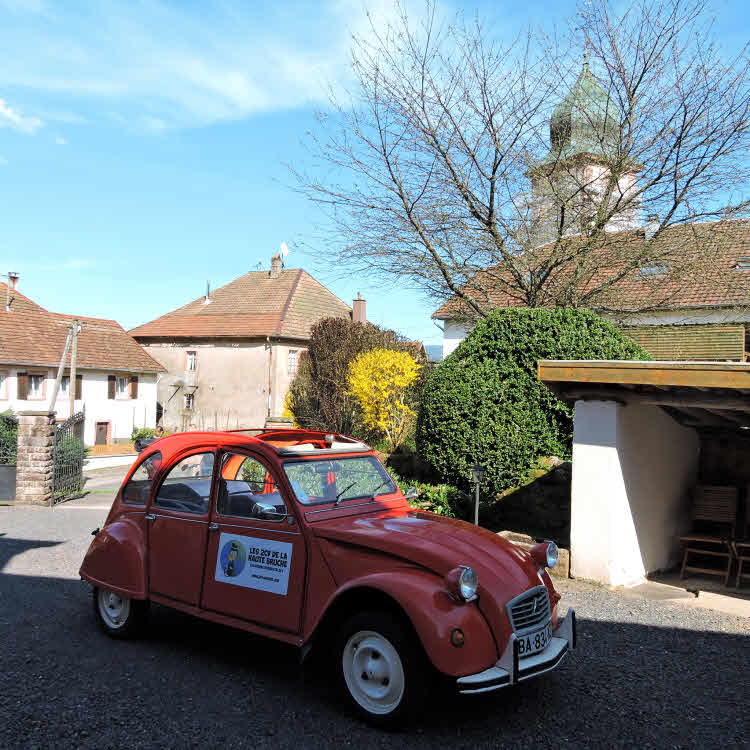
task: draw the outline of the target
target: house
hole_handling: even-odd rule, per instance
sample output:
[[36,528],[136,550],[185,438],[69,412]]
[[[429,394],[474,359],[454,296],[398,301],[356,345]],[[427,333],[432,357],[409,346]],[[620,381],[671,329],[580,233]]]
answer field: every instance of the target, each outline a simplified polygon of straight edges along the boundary
[[[77,341],[75,392],[75,412],[85,412],[84,442],[88,445],[129,441],[134,427],[154,427],[156,419],[156,382],[163,369],[116,321],[49,312],[17,290],[17,275],[9,273],[10,285],[0,284],[0,411],[45,410],[49,409],[59,364],[71,325],[75,319],[80,325]],[[54,408],[58,421],[70,417],[70,370],[66,368]]]
[[354,300],[353,310],[303,269],[284,269],[279,255],[272,258],[270,271],[253,271],[175,310],[130,331],[131,335],[169,372],[159,380],[158,393],[161,421],[167,429],[213,429],[258,428],[283,415],[287,390],[296,373],[300,355],[306,350],[312,325],[325,317],[340,317],[365,322],[365,299]]
[[[650,215],[643,223],[638,202],[635,198],[605,226],[607,253],[593,251],[580,288],[582,292],[596,288],[609,279],[618,279],[591,307],[617,325],[659,360],[710,360],[745,361],[750,320],[750,223],[746,221],[709,222],[669,226],[656,233],[659,223]],[[555,236],[574,254],[578,242],[583,250],[586,240],[584,221],[591,213],[606,181],[606,170],[595,152],[607,149],[616,137],[612,103],[585,64],[572,90],[555,109],[550,120],[550,154],[527,172],[531,182],[531,225],[537,245],[526,255],[532,258],[555,252]],[[443,358],[451,354],[476,323],[477,315],[458,294],[448,299],[431,317],[443,322]],[[476,282],[463,287],[468,295],[496,307],[522,306],[526,303],[513,284],[503,283],[503,269],[489,268],[475,275]],[[635,195],[642,165],[635,164],[622,175],[612,197]],[[626,264],[643,253],[645,240],[653,257],[673,259],[669,263],[647,262],[631,268]],[[569,278],[572,271],[563,266],[550,276],[550,284]],[[575,196],[569,202],[559,202],[567,195]],[[473,289],[481,288],[485,297]]]

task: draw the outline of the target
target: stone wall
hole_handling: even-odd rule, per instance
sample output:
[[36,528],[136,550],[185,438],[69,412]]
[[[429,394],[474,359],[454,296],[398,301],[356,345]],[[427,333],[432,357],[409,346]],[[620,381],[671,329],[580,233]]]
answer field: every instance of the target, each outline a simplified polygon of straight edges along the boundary
[[54,461],[55,412],[23,411],[18,413],[18,443],[16,485],[16,502],[20,503],[40,505],[50,505],[52,497]]

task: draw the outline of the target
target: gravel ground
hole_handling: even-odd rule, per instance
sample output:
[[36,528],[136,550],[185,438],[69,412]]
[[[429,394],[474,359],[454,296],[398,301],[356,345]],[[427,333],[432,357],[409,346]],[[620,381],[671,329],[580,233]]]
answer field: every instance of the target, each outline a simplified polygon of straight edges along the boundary
[[750,620],[710,611],[623,596],[586,583],[569,581],[560,586],[565,601],[575,606],[579,620],[579,649],[554,672],[512,690],[473,698],[437,696],[415,727],[398,733],[378,732],[342,712],[324,669],[298,666],[295,649],[154,606],[147,638],[132,642],[113,642],[96,629],[88,586],[77,579],[77,570],[90,538],[90,530],[101,523],[107,511],[78,508],[0,508],[0,743],[4,747],[148,748],[213,746],[266,748],[305,747],[420,748],[553,747],[561,743],[583,747],[690,747],[745,746],[750,732],[746,689],[750,666]]

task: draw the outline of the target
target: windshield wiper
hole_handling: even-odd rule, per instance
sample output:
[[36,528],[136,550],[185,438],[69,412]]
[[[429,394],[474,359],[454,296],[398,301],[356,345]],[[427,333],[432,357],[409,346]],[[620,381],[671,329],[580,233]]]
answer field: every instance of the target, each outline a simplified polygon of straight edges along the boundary
[[334,505],[334,507],[338,505],[343,499],[343,495],[357,483],[356,481],[347,486],[346,488],[336,495],[336,499]]
[[370,496],[370,502],[374,502],[376,499],[376,495],[377,491],[386,485],[391,481],[389,480],[385,480],[377,487],[373,491]]

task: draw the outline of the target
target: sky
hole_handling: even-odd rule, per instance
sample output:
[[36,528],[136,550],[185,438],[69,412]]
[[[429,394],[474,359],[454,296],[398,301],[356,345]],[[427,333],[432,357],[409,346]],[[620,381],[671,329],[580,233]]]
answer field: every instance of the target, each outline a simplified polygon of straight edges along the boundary
[[[202,296],[208,280],[214,289],[251,270],[266,269],[283,242],[294,248],[285,259],[287,268],[305,268],[348,304],[360,291],[367,300],[369,320],[431,345],[442,342],[442,333],[429,317],[438,304],[423,297],[418,289],[343,275],[313,241],[326,228],[320,213],[296,192],[287,165],[306,166],[305,135],[314,125],[314,112],[326,106],[326,87],[343,88],[348,80],[347,58],[351,33],[367,32],[366,8],[382,24],[394,13],[391,0],[332,0],[274,3],[220,1],[80,0],[0,0],[0,273],[20,272],[19,290],[51,311],[114,319],[129,329]],[[574,11],[575,0],[501,0],[457,4],[444,0],[439,10],[449,15],[457,8],[484,16],[497,35],[511,37],[526,25],[559,23]],[[746,11],[743,0],[717,0],[719,38],[733,48],[743,41]],[[422,12],[422,2],[409,2],[412,14]]]

